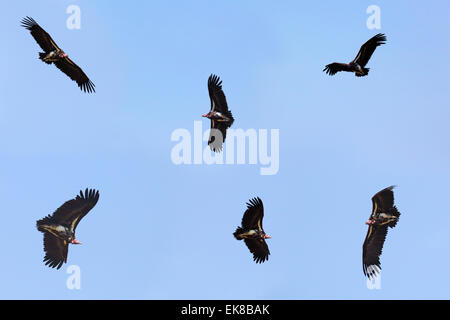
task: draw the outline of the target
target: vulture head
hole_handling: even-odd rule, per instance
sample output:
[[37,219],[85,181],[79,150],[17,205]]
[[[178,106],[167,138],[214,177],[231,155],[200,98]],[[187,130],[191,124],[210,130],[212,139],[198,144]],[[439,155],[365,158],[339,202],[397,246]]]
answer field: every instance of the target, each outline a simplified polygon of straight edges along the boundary
[[71,241],[69,242],[72,244],[80,244],[81,246],[82,242],[81,242],[74,237],[73,237]]

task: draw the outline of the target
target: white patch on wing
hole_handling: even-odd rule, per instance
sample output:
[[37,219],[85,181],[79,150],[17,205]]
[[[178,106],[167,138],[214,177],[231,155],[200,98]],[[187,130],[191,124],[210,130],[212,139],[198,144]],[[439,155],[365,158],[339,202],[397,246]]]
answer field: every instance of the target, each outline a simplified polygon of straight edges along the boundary
[[58,232],[63,232],[67,229],[66,228],[60,225],[57,226],[53,229]]
[[255,230],[251,230],[249,231],[244,233],[241,235],[245,237],[247,236],[251,236],[256,234],[256,231]]

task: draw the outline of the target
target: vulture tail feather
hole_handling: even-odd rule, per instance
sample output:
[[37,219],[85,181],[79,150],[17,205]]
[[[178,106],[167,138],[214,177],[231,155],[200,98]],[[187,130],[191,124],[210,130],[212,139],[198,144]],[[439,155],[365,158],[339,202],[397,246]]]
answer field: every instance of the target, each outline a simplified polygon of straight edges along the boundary
[[389,209],[389,214],[391,214],[396,217],[397,217],[397,219],[393,221],[388,224],[389,227],[394,228],[396,225],[399,219],[400,215],[400,213],[396,207],[397,206],[393,206],[393,207]]
[[367,76],[369,72],[370,68],[362,68],[363,72],[362,74],[355,73],[356,76],[359,77]]
[[234,236],[237,240],[240,240],[245,239],[240,235],[242,234],[244,230],[240,227],[239,226],[233,234]]
[[44,232],[47,230],[41,227],[44,225],[48,225],[53,223],[54,222],[51,216],[47,216],[41,219],[36,222],[36,226],[39,231]]

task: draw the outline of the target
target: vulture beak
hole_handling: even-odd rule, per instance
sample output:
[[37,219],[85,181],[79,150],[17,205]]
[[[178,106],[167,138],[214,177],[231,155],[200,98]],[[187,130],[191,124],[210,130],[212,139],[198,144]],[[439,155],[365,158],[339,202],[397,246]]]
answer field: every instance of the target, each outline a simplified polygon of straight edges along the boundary
[[77,240],[78,239],[73,239],[71,242],[71,244],[81,244],[83,243]]
[[203,114],[202,117],[208,117],[208,114]]
[[266,234],[265,236],[264,234],[264,239],[269,239],[272,237]]

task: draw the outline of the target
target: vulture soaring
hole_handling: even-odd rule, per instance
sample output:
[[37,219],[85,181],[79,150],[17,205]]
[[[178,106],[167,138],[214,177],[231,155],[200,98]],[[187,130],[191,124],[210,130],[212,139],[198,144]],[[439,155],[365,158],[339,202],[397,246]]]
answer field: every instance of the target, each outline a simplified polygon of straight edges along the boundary
[[48,33],[37,24],[35,20],[30,17],[26,17],[21,22],[23,27],[29,30],[32,36],[42,49],[44,52],[39,52],[39,59],[48,64],[54,63],[55,66],[77,83],[81,90],[88,93],[95,92],[94,85],[80,67],[75,64],[62,49],[60,49]]
[[264,213],[264,209],[262,201],[259,197],[250,200],[247,204],[247,209],[244,214],[241,225],[233,234],[236,239],[241,241],[243,238],[245,243],[253,255],[253,260],[257,263],[261,263],[267,260],[270,252],[265,239],[272,238],[264,232],[262,224]]
[[226,130],[231,126],[234,121],[232,114],[228,107],[225,95],[222,89],[222,82],[218,76],[211,74],[208,80],[208,89],[211,102],[211,108],[209,113],[202,115],[202,117],[208,117],[211,121],[211,130],[208,144],[213,152],[220,152],[226,137]]
[[394,204],[394,194],[392,190],[396,186],[391,186],[382,190],[373,196],[372,199],[373,208],[369,220],[365,223],[369,226],[363,246],[363,272],[369,279],[376,276],[381,270],[380,262],[379,258],[382,253],[383,245],[388,231],[388,227],[393,228],[395,227],[400,217],[400,213]]
[[59,269],[63,263],[67,263],[68,244],[82,244],[75,238],[75,229],[80,221],[96,204],[99,198],[99,192],[93,189],[86,189],[84,195],[81,190],[79,195],[74,199],[67,201],[52,214],[47,216],[42,219],[37,221],[37,229],[44,233],[44,246],[45,256],[43,261],[50,267]]
[[354,60],[347,64],[345,63],[339,63],[335,62],[327,65],[326,66],[323,71],[330,75],[335,75],[336,73],[341,71],[354,72],[356,77],[360,77],[368,75],[369,69],[365,67],[375,50],[377,46],[384,44],[386,40],[385,34],[377,34],[361,46],[360,50]]

